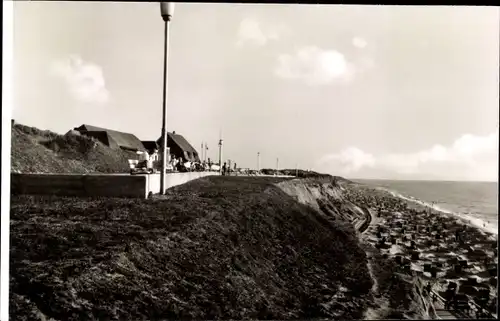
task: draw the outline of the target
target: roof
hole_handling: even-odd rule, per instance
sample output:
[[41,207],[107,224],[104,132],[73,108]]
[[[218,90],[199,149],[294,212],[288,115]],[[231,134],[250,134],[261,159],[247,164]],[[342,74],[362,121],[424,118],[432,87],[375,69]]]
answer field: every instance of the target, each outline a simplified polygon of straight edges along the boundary
[[[199,161],[199,158],[198,153],[190,143],[181,135],[169,132],[167,133],[168,137],[167,147],[171,145],[168,142],[172,142],[185,152],[187,152],[192,155],[187,156],[188,159],[196,161]],[[161,136],[157,141],[158,146],[161,146]]]
[[[169,132],[168,133],[168,138],[169,138],[179,146],[182,150],[198,154],[196,150],[182,135],[176,134]],[[157,141],[158,145],[161,146],[161,136]]]
[[64,135],[80,135],[82,134],[78,131],[73,129],[71,130],[70,130]]
[[109,129],[84,124],[74,129],[84,133],[94,133],[88,136],[94,136],[97,138],[101,138],[110,143],[110,147],[114,142],[119,147],[127,149],[144,151],[145,149],[142,143],[134,134],[121,132]]
[[117,143],[109,133],[105,131],[88,131],[82,133],[86,136],[92,137],[97,139],[104,144],[112,148],[116,148],[120,147]]
[[158,150],[159,148],[159,147],[156,141],[142,141],[143,146],[149,151]]

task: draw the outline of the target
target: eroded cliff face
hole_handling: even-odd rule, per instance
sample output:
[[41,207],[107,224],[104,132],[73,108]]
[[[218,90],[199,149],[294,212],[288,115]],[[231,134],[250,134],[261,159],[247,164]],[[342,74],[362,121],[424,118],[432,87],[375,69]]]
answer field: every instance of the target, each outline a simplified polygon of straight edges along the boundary
[[[360,236],[360,241],[367,255],[366,265],[373,283],[371,293],[372,297],[366,301],[367,307],[363,316],[366,319],[424,319],[429,318],[421,297],[416,290],[414,280],[402,278],[396,275],[395,263],[382,257],[378,250],[368,244],[364,243]],[[297,179],[281,182],[276,184],[280,189],[300,203],[310,206],[336,224],[345,223],[358,232],[363,231],[371,221],[369,209],[363,199],[363,193],[358,189],[358,185],[344,181],[340,182],[330,179],[315,179]]]
[[326,216],[331,220],[341,220],[353,224],[354,227],[358,227],[363,222],[367,219],[368,212],[364,211],[359,204],[354,204],[347,199],[346,194],[350,192],[345,185],[337,183],[333,180],[305,179],[295,179],[278,183],[277,186],[287,194],[294,198],[300,203],[310,206]]

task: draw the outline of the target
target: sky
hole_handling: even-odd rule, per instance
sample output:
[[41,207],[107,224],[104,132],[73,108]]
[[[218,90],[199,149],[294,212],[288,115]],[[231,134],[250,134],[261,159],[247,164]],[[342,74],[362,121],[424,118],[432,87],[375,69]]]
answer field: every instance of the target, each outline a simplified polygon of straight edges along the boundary
[[[218,160],[217,142],[221,133],[224,140],[223,157],[242,167],[256,168],[259,151],[261,167],[278,168],[302,168],[352,178],[498,181],[499,75],[499,7],[395,6],[347,6],[334,5],[177,3],[170,27],[170,42],[167,129],[183,135],[198,151],[206,141],[211,159]],[[132,133],[142,140],[158,139],[161,131],[164,28],[158,3],[76,2],[36,2],[14,2],[14,100],[13,117],[19,123],[63,133],[84,123]]]

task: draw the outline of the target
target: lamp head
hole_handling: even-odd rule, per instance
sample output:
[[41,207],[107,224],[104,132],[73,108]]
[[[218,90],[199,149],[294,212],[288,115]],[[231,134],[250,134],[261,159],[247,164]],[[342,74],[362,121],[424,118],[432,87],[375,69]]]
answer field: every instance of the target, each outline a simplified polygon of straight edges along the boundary
[[160,4],[161,14],[164,21],[170,21],[173,15],[174,11],[174,3],[172,2],[160,2]]

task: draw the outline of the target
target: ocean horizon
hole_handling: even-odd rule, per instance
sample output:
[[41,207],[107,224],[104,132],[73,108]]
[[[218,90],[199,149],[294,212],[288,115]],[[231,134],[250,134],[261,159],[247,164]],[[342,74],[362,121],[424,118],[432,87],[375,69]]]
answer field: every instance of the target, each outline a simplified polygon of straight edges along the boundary
[[352,181],[384,189],[389,191],[400,197],[423,204],[442,212],[456,215],[456,216],[470,221],[471,224],[495,234],[498,234],[498,182],[476,181],[442,181],[420,180],[398,180],[376,179],[350,179]]

